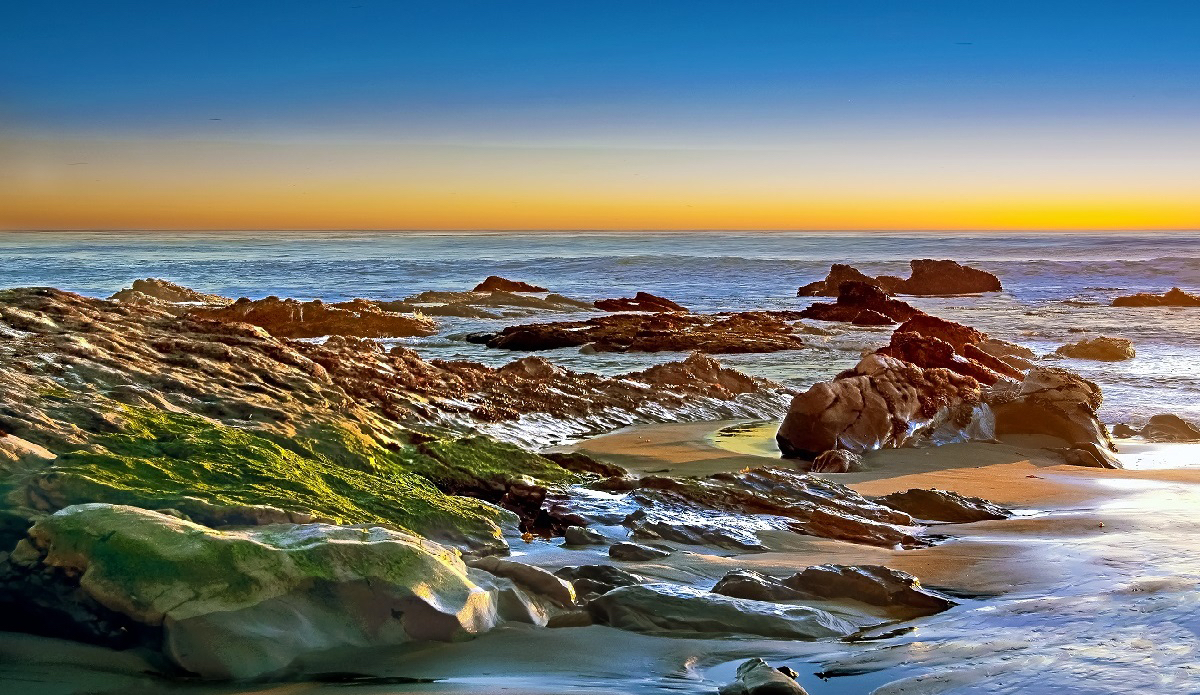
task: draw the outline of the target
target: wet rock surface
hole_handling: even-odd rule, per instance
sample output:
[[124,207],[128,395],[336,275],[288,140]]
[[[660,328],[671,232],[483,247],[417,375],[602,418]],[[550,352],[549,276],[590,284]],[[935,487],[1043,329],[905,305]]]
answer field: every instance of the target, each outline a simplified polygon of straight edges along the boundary
[[1200,441],[1200,427],[1175,415],[1167,414],[1160,414],[1151,417],[1138,433],[1147,440],[1155,442],[1181,442]]
[[773,602],[797,600],[808,596],[804,592],[787,586],[780,581],[757,572],[748,570],[737,570],[727,574],[719,580],[712,590],[713,593],[736,598]]
[[964,496],[954,492],[945,490],[916,488],[875,498],[874,501],[910,515],[917,519],[956,523],[966,523],[985,520],[1004,519],[1013,515],[1011,511],[981,498]]
[[785,586],[812,598],[835,599],[850,599],[871,605],[897,609],[909,615],[931,615],[948,609],[957,604],[953,601],[923,589],[916,577],[901,571],[878,565],[847,566],[830,564],[810,567],[780,582]]
[[1160,295],[1149,293],[1140,293],[1132,295],[1118,297],[1113,300],[1112,307],[1155,307],[1164,306],[1187,307],[1200,307],[1200,294],[1189,293],[1176,287]]
[[1058,356],[1070,358],[1113,362],[1131,359],[1137,355],[1131,341],[1126,339],[1101,336],[1093,339],[1087,339],[1059,347],[1054,354]]
[[997,434],[1045,434],[1058,437],[1075,446],[1094,444],[1107,451],[1115,451],[1107,429],[1098,419],[1097,412],[1103,400],[1100,386],[1065,369],[1053,367],[1039,367],[1030,371],[1020,386],[1012,392],[996,395],[993,404]]
[[[642,544],[626,542],[612,544],[609,549],[609,556],[615,560],[629,562],[640,562],[667,558],[672,553],[668,551]],[[706,540],[693,536],[686,536],[684,542],[702,543]]]
[[844,449],[831,449],[816,456],[808,467],[808,471],[814,473],[848,473],[862,470],[862,457],[855,453]]
[[571,583],[578,597],[589,600],[620,586],[631,586],[648,582],[646,578],[611,565],[583,565],[564,567],[556,571],[555,575]]
[[597,352],[639,352],[694,351],[715,354],[772,352],[802,348],[804,344],[792,325],[766,312],[745,312],[725,316],[705,314],[663,313],[620,313],[579,321],[525,324],[507,327],[485,341],[488,347],[513,350],[534,351],[587,346],[589,350]]
[[620,629],[659,634],[702,635],[737,634],[779,639],[816,639],[845,636],[856,631],[854,625],[825,611],[814,608],[732,598],[677,585],[659,583],[620,587],[598,597],[587,605],[596,622]]
[[754,658],[738,666],[736,673],[737,678],[735,682],[722,687],[719,691],[719,695],[808,695],[806,690],[797,683],[795,672],[785,673],[783,668],[774,668],[760,658]]

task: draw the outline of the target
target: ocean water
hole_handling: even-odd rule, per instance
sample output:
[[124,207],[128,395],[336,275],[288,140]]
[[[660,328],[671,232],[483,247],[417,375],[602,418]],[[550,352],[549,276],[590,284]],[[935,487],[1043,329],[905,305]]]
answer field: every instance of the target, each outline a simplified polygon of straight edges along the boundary
[[[0,233],[0,286],[53,286],[94,296],[107,296],[139,277],[161,277],[204,291],[236,297],[288,296],[336,301],[356,297],[395,299],[426,290],[464,290],[491,274],[537,283],[581,300],[625,296],[640,290],[666,296],[699,311],[802,308],[815,300],[795,297],[797,286],[825,276],[831,262],[848,262],[871,274],[906,275],[912,258],[950,258],[988,270],[999,276],[1006,290],[981,297],[905,298],[918,307],[1048,354],[1061,344],[1100,334],[1132,339],[1138,357],[1115,364],[1062,359],[1060,363],[1100,383],[1107,398],[1101,415],[1107,422],[1137,422],[1162,411],[1200,419],[1200,309],[1118,309],[1108,306],[1114,296],[1135,292],[1161,292],[1173,286],[1200,291],[1200,232],[1105,233],[661,232],[418,233],[408,232],[53,232]],[[801,388],[854,364],[863,350],[886,342],[890,330],[838,326],[838,335],[809,338],[807,349],[764,355],[722,355],[723,363]],[[428,356],[500,364],[521,355],[464,342],[465,333],[492,330],[517,321],[442,318],[438,336],[400,341]],[[573,349],[540,353],[572,369],[618,373],[681,357],[678,353],[581,355]]]

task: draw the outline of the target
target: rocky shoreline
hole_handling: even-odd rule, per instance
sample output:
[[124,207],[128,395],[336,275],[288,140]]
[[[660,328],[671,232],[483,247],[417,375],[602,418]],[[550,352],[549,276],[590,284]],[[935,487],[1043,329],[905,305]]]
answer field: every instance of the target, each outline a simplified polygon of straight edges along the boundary
[[[843,638],[953,607],[953,597],[924,589],[916,577],[884,566],[819,563],[783,578],[734,569],[709,588],[637,574],[636,566],[684,552],[767,552],[766,533],[885,548],[922,548],[945,540],[932,526],[1007,519],[1013,511],[977,497],[918,487],[871,499],[836,481],[836,474],[859,470],[861,455],[878,449],[992,441],[1008,435],[1048,435],[1061,445],[1045,449],[1068,464],[1115,469],[1114,443],[1098,417],[1100,387],[1063,369],[1039,364],[1021,347],[919,311],[889,295],[886,282],[841,281],[831,310],[700,315],[652,294],[588,304],[494,276],[469,293],[427,293],[401,302],[233,300],[150,279],[103,301],[47,288],[0,290],[0,484],[3,488],[0,628],[152,653],[164,675],[236,680],[295,676],[303,658],[332,650],[460,640],[515,624],[551,630],[597,624],[629,631],[686,636],[729,634],[807,640]],[[648,422],[780,417],[779,447],[793,461],[697,477],[634,472],[581,453],[535,453],[541,430],[562,439]],[[385,348],[373,338],[429,334],[438,315],[530,316],[584,308],[615,312],[583,321],[519,324],[484,339],[493,347],[526,350],[564,346],[606,351],[697,351],[685,359],[614,377],[567,370],[533,355],[499,366],[426,359],[407,347]],[[804,318],[872,324],[876,316],[898,325],[888,345],[803,394],[723,366],[709,354],[803,348]],[[528,542],[607,550],[609,561],[548,569],[505,556]],[[790,692],[778,679],[764,662],[747,662],[732,693]],[[892,288],[926,289],[933,271],[992,287],[968,267],[947,274],[914,261],[912,278]],[[1146,437],[1190,437],[1189,425],[1162,420],[1139,432]]]

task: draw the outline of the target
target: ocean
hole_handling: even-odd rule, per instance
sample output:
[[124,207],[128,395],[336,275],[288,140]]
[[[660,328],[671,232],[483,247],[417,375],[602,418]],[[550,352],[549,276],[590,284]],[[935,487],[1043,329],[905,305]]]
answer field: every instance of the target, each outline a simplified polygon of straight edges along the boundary
[[[1200,308],[1111,308],[1112,297],[1133,292],[1161,292],[1174,286],[1200,290],[1200,232],[900,232],[336,232],[10,232],[0,234],[0,287],[52,286],[93,296],[107,296],[141,277],[161,277],[203,291],[234,297],[278,296],[336,301],[357,297],[396,299],[426,290],[465,290],[491,274],[540,284],[556,292],[583,299],[626,296],[640,290],[666,296],[696,311],[802,308],[815,300],[794,296],[799,285],[824,277],[832,262],[850,263],[870,274],[906,275],[912,258],[950,258],[996,273],[1006,288],[1001,293],[976,297],[904,298],[923,310],[964,323],[1046,354],[1063,344],[1099,334],[1132,339],[1138,356],[1126,362],[1055,361],[1100,383],[1106,397],[1101,416],[1107,423],[1138,422],[1164,411],[1200,420]],[[863,350],[885,343],[891,330],[840,326],[837,336],[806,336],[807,349],[769,354],[720,356],[723,363],[803,389],[855,363]],[[569,314],[544,318],[495,320],[440,318],[442,330],[434,337],[400,340],[426,356],[501,364],[521,355],[465,342],[464,334],[497,329],[512,322],[574,318]],[[539,353],[568,368],[613,374],[679,358],[679,353],[584,355],[567,349]]]

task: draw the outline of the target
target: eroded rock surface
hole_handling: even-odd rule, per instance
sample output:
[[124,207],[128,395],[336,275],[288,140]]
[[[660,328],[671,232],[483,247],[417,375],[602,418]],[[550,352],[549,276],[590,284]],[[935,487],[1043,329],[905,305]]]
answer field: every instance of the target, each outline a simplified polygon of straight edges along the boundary
[[873,499],[877,502],[923,520],[959,523],[1008,518],[1012,515],[1011,511],[982,498],[965,496],[947,490],[913,488],[902,492],[896,492]]
[[862,467],[862,458],[856,453],[843,449],[832,449],[817,455],[812,461],[808,468],[809,472],[816,473],[847,473],[859,471]]
[[745,662],[738,667],[736,673],[736,681],[721,688],[718,695],[808,695],[806,690],[797,683],[795,672],[787,668],[788,673],[783,672],[786,667],[774,668],[761,659],[755,658]]
[[511,280],[493,275],[488,277],[472,289],[473,292],[492,292],[496,291],[518,293],[538,293],[549,292],[544,288],[524,282]]
[[1053,367],[1039,367],[1030,371],[1020,386],[1013,393],[997,395],[993,402],[997,434],[1046,434],[1061,438],[1076,447],[1086,444],[1094,444],[1110,452],[1115,450],[1106,427],[1101,423],[1096,414],[1103,401],[1101,390],[1098,385],[1065,369]]
[[825,279],[802,286],[798,292],[798,296],[837,296],[843,282],[863,283],[879,287],[891,294],[926,295],[933,296],[983,293],[1001,291],[1002,287],[998,278],[993,274],[949,260],[918,259],[910,262],[911,274],[907,279],[891,276],[870,277],[853,267],[845,264],[834,264]]
[[109,300],[138,305],[163,303],[167,304],[190,303],[224,305],[229,304],[233,300],[217,295],[203,293],[181,285],[157,278],[136,279],[130,288],[123,289],[112,295]]
[[1170,414],[1160,414],[1151,417],[1147,423],[1140,429],[1139,434],[1149,441],[1158,442],[1181,442],[1200,441],[1200,428],[1178,416]]
[[851,599],[872,605],[899,610],[910,615],[930,615],[952,608],[956,603],[946,598],[923,589],[916,577],[907,573],[879,565],[846,566],[829,564],[810,567],[782,581],[783,585],[812,598],[835,599]]
[[859,325],[888,325],[909,320],[923,312],[902,301],[894,299],[884,290],[877,285],[863,282],[847,281],[839,286],[836,302],[832,304],[816,302],[800,312],[800,318],[853,323]]
[[240,299],[230,305],[219,308],[198,308],[190,312],[191,317],[234,323],[246,323],[264,328],[273,336],[284,338],[312,338],[334,335],[373,338],[423,336],[432,335],[437,332],[437,325],[432,320],[414,315],[405,315],[381,310],[376,304],[362,300],[332,306],[318,300],[304,302],[271,296],[260,300]]
[[594,302],[594,306],[602,311],[615,312],[633,311],[638,312],[673,312],[686,313],[690,310],[669,299],[648,293],[640,291],[631,298],[602,299]]

